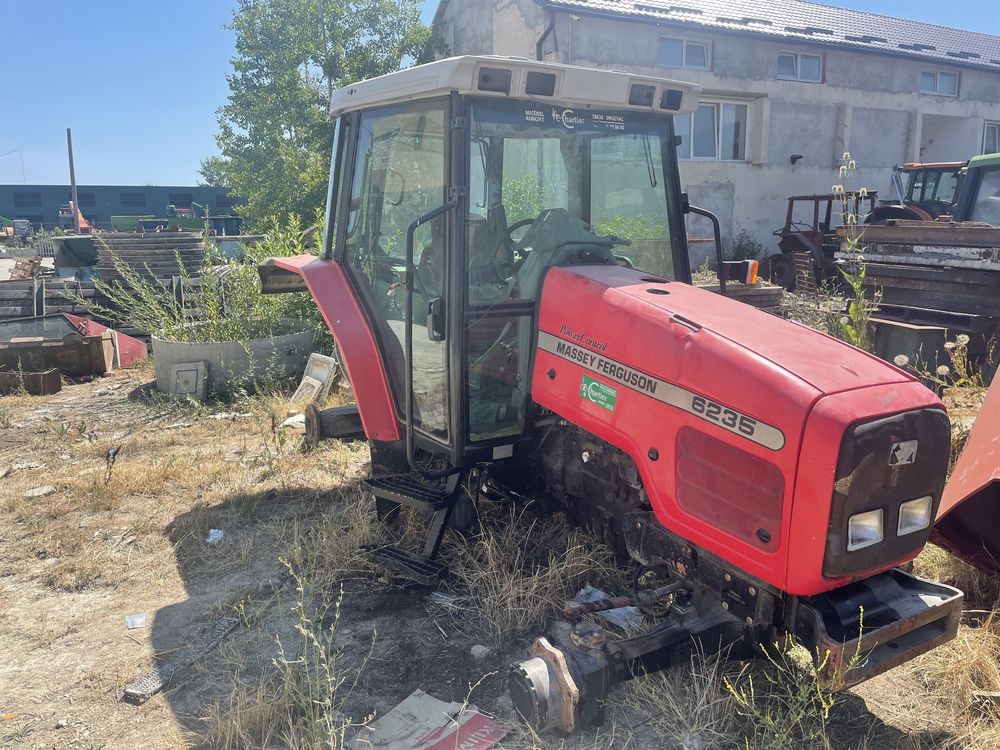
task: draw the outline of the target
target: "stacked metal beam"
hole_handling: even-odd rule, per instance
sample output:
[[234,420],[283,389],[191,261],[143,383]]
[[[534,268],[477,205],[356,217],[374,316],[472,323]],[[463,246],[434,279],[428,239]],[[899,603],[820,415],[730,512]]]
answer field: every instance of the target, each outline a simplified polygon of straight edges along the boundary
[[164,232],[144,235],[130,234],[104,234],[97,240],[98,250],[97,272],[102,280],[126,282],[115,265],[115,256],[137,274],[147,279],[167,280],[181,274],[181,263],[191,276],[199,275],[203,261],[204,253],[201,233],[185,232]]

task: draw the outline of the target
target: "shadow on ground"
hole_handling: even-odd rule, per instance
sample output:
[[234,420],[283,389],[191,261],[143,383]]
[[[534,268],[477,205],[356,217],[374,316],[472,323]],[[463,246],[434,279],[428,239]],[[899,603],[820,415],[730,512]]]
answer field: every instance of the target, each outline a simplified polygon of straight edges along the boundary
[[[173,675],[165,690],[151,701],[165,701],[192,746],[200,746],[209,707],[219,702],[228,711],[227,700],[238,686],[252,687],[273,671],[278,639],[287,644],[296,643],[294,608],[297,594],[282,562],[291,552],[298,532],[338,497],[318,501],[312,490],[293,490],[235,494],[222,503],[208,507],[197,505],[174,519],[167,529],[188,599],[159,609],[153,620],[151,638],[158,665],[197,641],[204,628],[238,612],[240,621],[215,649]],[[512,710],[501,680],[509,662],[521,656],[520,647],[496,651],[480,661],[471,657],[471,646],[488,643],[469,617],[458,610],[430,602],[427,588],[394,586],[368,575],[345,580],[339,620],[331,607],[318,619],[324,629],[336,625],[336,644],[343,652],[341,665],[344,670],[361,669],[357,686],[344,702],[344,714],[358,719],[387,712],[418,687],[443,700],[471,702],[502,717]],[[923,750],[947,746],[953,735],[943,731],[903,732],[870,713],[862,697],[849,693],[840,696],[829,720],[830,738],[834,749]],[[634,726],[627,746],[632,750],[670,750],[634,716],[624,716],[624,724]],[[593,750],[598,736],[588,732],[573,738],[546,738],[544,747]],[[205,542],[210,528],[224,531],[223,539],[213,545]],[[327,591],[332,602],[340,592]],[[736,737],[732,747],[745,747]]]

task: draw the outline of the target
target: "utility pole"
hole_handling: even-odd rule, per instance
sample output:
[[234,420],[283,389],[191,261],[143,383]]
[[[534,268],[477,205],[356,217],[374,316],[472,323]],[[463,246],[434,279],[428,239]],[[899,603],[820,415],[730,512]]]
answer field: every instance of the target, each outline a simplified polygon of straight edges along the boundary
[[74,228],[76,233],[79,234],[81,229],[79,208],[73,154],[71,129],[67,127],[67,138],[70,178],[71,184],[71,194]]

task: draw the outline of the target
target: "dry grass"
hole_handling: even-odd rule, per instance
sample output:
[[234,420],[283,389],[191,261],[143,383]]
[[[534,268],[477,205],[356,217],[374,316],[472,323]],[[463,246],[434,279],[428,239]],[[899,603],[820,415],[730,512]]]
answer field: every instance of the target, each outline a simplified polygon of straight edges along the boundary
[[[220,750],[240,750],[253,747],[286,747],[298,750],[341,750],[352,732],[367,723],[372,717],[357,721],[345,715],[344,702],[358,686],[367,658],[358,663],[346,664],[343,652],[336,640],[343,594],[333,602],[317,596],[305,580],[290,572],[296,597],[292,608],[295,625],[290,636],[276,639],[276,652],[272,661],[272,669],[257,684],[236,686],[227,700],[209,706],[203,721],[203,730],[193,737],[198,746]],[[327,628],[323,624],[332,608],[332,624]]]
[[447,551],[452,563],[451,571],[454,582],[467,597],[496,643],[508,643],[523,635],[540,630],[559,610],[563,602],[588,581],[596,585],[612,580],[620,585],[621,572],[614,564],[611,552],[588,535],[570,526],[560,517],[541,518],[528,511],[517,511],[504,509],[493,518],[483,518],[480,530],[468,538],[453,537]]
[[288,559],[294,570],[312,586],[321,590],[332,590],[338,582],[347,577],[372,573],[374,569],[360,547],[385,540],[385,530],[378,525],[372,498],[355,485],[339,491],[333,503],[317,518],[306,525],[295,524],[294,539]]
[[732,696],[727,690],[723,681],[728,666],[721,658],[694,653],[689,664],[673,669],[639,677],[626,684],[612,699],[617,705],[626,707],[647,718],[649,727],[671,747],[713,750],[732,747],[737,733],[737,716]]
[[928,544],[914,562],[914,573],[919,576],[953,586],[963,591],[965,595],[965,610],[974,610],[981,614],[989,613],[1000,608],[1000,576],[983,572],[963,562],[945,550],[933,544]]

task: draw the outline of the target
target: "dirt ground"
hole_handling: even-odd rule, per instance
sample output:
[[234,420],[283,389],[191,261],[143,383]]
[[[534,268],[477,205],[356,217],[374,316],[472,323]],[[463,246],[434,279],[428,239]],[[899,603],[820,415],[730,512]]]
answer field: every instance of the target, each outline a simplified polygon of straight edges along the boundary
[[[154,396],[151,370],[141,369],[85,384],[67,385],[57,396],[0,398],[0,716],[0,748],[117,748],[246,747],[237,730],[268,721],[263,713],[289,685],[273,681],[278,662],[301,647],[311,626],[328,635],[338,655],[337,674],[354,675],[339,691],[338,711],[357,720],[385,713],[418,687],[443,700],[470,701],[503,718],[512,712],[499,678],[531,639],[527,632],[501,638],[457,583],[444,587],[436,598],[425,589],[398,585],[358,560],[357,546],[372,524],[370,506],[356,503],[369,458],[364,443],[330,444],[308,454],[299,452],[295,432],[279,427],[285,409],[280,399],[255,399],[211,408],[167,403]],[[833,748],[992,747],[968,740],[968,685],[955,675],[995,667],[996,653],[977,641],[975,626],[963,628],[962,642],[846,693],[830,715]],[[693,727],[690,741],[665,742],[629,700],[616,700],[605,728],[570,740],[532,738],[517,729],[503,745],[509,748],[709,748]],[[122,700],[123,686],[203,637],[204,627],[234,613],[240,622],[217,648],[173,676],[165,690],[138,707]],[[126,615],[146,614],[144,627],[127,630]],[[997,737],[992,720],[977,730],[981,737]],[[475,644],[490,648],[483,660],[470,656]],[[690,692],[690,681],[681,670],[677,691]],[[975,679],[978,687],[1000,681],[999,674]],[[213,528],[224,532],[221,541],[207,541]]]

